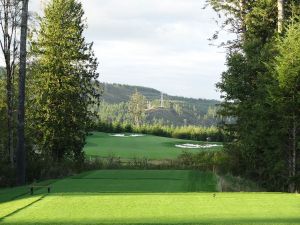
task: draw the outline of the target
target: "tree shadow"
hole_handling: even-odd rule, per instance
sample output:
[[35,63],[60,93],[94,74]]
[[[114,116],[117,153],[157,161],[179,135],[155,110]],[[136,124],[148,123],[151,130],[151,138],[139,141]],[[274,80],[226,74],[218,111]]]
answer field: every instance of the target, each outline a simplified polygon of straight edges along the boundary
[[27,208],[44,199],[46,195],[42,195],[41,197],[34,201],[13,211],[6,215],[0,218],[0,223],[4,221],[3,220],[18,213]]
[[[91,219],[87,219],[83,222],[77,222],[70,220],[59,221],[53,222],[54,221],[49,222],[45,221],[37,223],[38,222],[10,222],[6,224],[13,225],[38,225],[36,224],[43,225],[92,225],[90,224],[97,225],[300,225],[300,217],[296,218],[278,218],[274,219],[266,218],[267,219],[262,218],[240,219],[236,220],[228,218],[211,219],[207,220],[207,219],[202,220],[190,219],[190,221],[182,222],[178,222],[174,221],[170,222],[148,222],[143,222],[145,223],[138,222],[138,220],[133,218],[128,221],[113,221],[115,222],[107,221],[100,221]],[[5,222],[0,224],[5,225]],[[148,219],[150,218],[145,218]]]

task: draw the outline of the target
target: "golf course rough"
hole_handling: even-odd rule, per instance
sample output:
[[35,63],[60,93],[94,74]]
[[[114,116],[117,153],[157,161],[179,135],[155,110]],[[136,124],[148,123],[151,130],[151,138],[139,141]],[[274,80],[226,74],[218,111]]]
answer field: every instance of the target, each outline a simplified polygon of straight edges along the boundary
[[195,171],[161,170],[104,170],[88,172],[76,176],[51,182],[52,192],[48,195],[44,189],[37,190],[33,197],[28,194],[13,200],[2,197],[17,195],[29,188],[27,187],[0,190],[0,224],[30,225],[37,224],[65,225],[88,224],[209,224],[255,224],[259,225],[300,224],[300,196],[295,194],[275,193],[223,193],[215,192],[216,180],[213,174]]
[[222,144],[214,142],[208,143],[213,146],[209,148],[199,148],[189,149],[179,148],[175,146],[188,145],[206,146],[208,144],[205,142],[194,141],[154,136],[150,135],[138,136],[133,136],[129,134],[122,136],[120,136],[124,134],[111,134],[99,132],[94,132],[93,134],[87,137],[87,143],[84,148],[84,150],[87,156],[96,156],[105,157],[114,156],[126,159],[139,158],[144,158],[156,160],[167,159],[174,159],[180,155],[184,150],[189,151],[195,153],[202,151],[216,151],[222,149]]

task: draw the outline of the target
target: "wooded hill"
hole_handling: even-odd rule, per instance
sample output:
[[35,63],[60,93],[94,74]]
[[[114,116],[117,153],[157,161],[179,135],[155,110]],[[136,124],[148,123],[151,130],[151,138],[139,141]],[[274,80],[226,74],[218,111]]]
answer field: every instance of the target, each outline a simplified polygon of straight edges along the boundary
[[161,92],[155,89],[146,87],[117,84],[111,84],[105,83],[103,86],[103,92],[101,112],[99,114],[100,118],[105,121],[110,120],[113,122],[122,122],[126,121],[128,117],[126,114],[128,113],[126,108],[131,96],[137,91],[146,98],[147,102],[146,117],[146,123],[155,123],[179,126],[186,125],[196,125],[209,126],[218,124],[216,116],[217,106],[220,102],[216,100],[198,99],[173,96],[167,94],[163,94],[163,107],[161,107]]

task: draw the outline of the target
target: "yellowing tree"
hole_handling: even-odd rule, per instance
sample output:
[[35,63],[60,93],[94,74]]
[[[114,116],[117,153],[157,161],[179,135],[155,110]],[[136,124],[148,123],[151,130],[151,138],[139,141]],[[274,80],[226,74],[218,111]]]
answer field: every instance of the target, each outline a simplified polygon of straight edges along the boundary
[[136,90],[136,91],[131,97],[129,102],[128,109],[130,116],[132,120],[135,125],[139,126],[144,122],[145,116],[146,118],[145,111],[147,106],[146,102],[146,98]]

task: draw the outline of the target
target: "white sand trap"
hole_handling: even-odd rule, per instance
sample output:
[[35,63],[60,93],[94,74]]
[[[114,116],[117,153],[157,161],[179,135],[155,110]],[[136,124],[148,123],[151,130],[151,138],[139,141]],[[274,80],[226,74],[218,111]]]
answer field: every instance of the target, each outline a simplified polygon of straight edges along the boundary
[[126,137],[125,134],[110,134],[110,136],[115,137]]
[[115,137],[141,137],[146,135],[140,134],[132,134],[128,135],[124,134],[110,134],[110,136]]
[[141,134],[132,134],[129,136],[134,137],[142,137],[146,135]]
[[181,144],[175,145],[175,147],[189,149],[199,149],[206,148],[219,147],[223,145],[211,144],[206,144],[202,145],[196,144],[192,144],[186,143],[188,144]]

